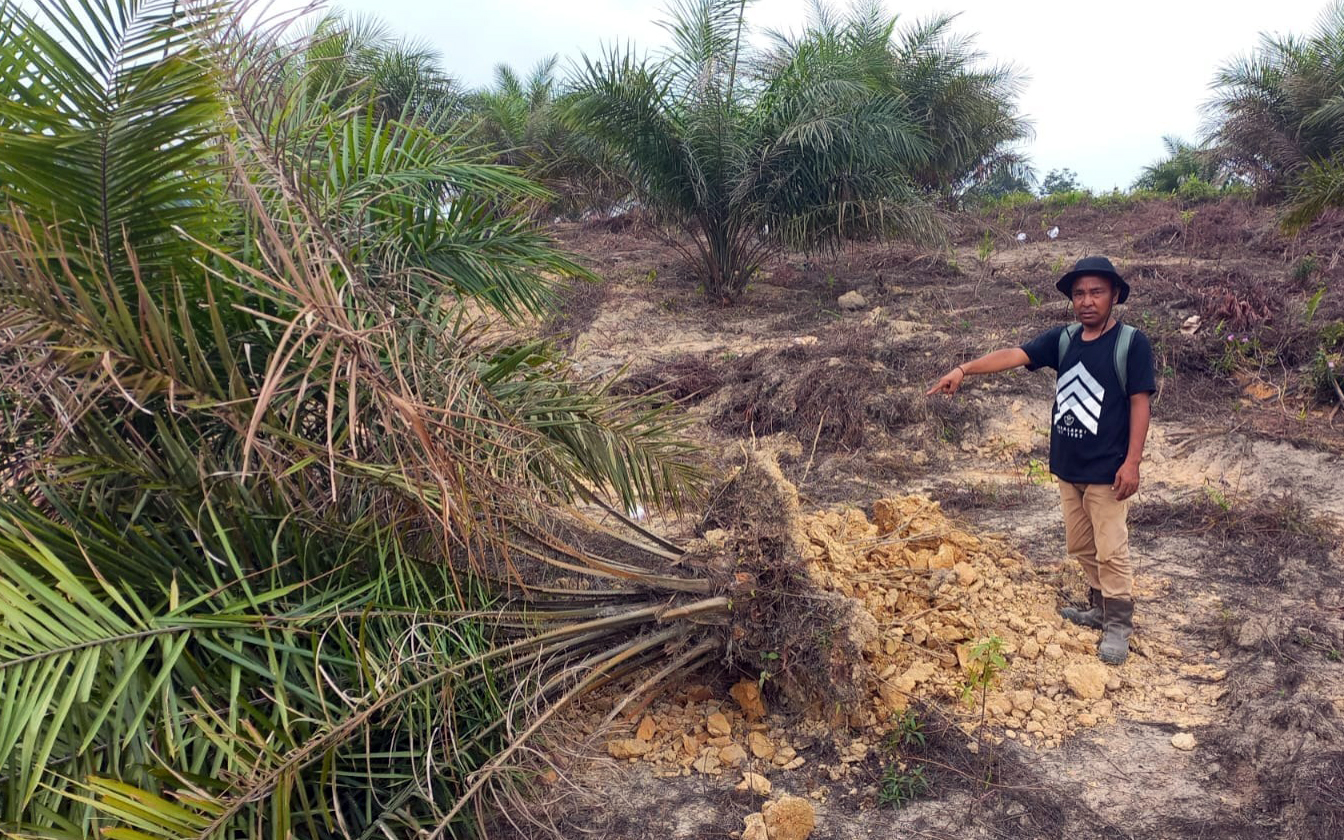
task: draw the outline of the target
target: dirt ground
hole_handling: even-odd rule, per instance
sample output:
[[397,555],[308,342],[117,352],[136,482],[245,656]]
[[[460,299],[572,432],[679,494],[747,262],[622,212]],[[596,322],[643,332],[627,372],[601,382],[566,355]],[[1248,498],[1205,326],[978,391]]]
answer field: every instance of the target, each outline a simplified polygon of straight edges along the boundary
[[[985,738],[966,737],[966,707],[944,689],[910,706],[924,726],[921,744],[864,733],[863,721],[826,729],[766,690],[771,712],[763,722],[737,718],[729,680],[677,688],[650,708],[659,726],[702,738],[671,773],[654,761],[608,756],[607,739],[631,737],[642,720],[622,718],[610,732],[584,733],[582,723],[605,710],[600,697],[573,716],[580,756],[567,752],[547,817],[566,836],[625,838],[741,837],[745,816],[786,791],[808,799],[816,808],[815,838],[1104,836],[1122,838],[1344,838],[1344,571],[1339,524],[1344,521],[1344,413],[1312,392],[1308,378],[1317,327],[1344,318],[1344,223],[1330,216],[1293,241],[1278,235],[1269,212],[1230,201],[1189,209],[1154,201],[1124,208],[1040,206],[958,218],[951,246],[937,251],[898,245],[860,245],[830,258],[782,257],[764,268],[741,301],[728,306],[705,300],[675,252],[648,230],[568,227],[558,233],[604,280],[574,292],[549,331],[571,346],[585,375],[620,378],[620,388],[681,403],[711,450],[768,442],[808,515],[873,513],[876,500],[927,497],[971,539],[997,540],[1022,568],[1016,588],[1063,601],[1081,592],[1081,578],[1065,559],[1056,490],[1045,468],[1052,381],[1048,371],[974,378],[952,399],[924,397],[924,391],[951,366],[1071,318],[1052,282],[1078,257],[1100,252],[1113,258],[1135,288],[1121,318],[1144,329],[1154,342],[1160,383],[1131,529],[1137,571],[1136,652],[1108,688],[1103,715],[1026,666],[1018,640],[998,692],[1026,686],[1050,708],[1072,708],[1070,724],[1029,732],[1030,715],[990,720]],[[757,754],[716,774],[689,759],[711,734],[695,724],[717,709],[728,714],[733,742],[755,733],[789,747],[788,769]],[[928,775],[916,794],[893,801],[892,784],[916,766]],[[1042,639],[1073,640],[1084,659],[1096,638],[1072,637],[1043,617]],[[736,788],[744,770],[757,770],[772,783],[771,797]],[[845,311],[838,299],[855,290],[863,304]],[[687,522],[661,524],[690,535]]]

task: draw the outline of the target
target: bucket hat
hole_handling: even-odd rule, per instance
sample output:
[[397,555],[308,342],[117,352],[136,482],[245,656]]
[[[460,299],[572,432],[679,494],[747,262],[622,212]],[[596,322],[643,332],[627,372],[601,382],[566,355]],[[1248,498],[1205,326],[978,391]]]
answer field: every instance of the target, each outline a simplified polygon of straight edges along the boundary
[[1120,275],[1109,260],[1103,256],[1088,256],[1077,261],[1072,270],[1065,274],[1056,284],[1056,288],[1067,297],[1071,297],[1073,282],[1081,276],[1089,275],[1108,277],[1119,290],[1118,303],[1124,303],[1129,295],[1130,286]]

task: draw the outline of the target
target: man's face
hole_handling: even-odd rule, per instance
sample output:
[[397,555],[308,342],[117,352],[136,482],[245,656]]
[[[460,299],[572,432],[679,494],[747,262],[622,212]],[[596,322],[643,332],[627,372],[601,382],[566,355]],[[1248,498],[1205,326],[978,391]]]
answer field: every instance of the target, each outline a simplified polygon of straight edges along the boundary
[[1096,328],[1104,326],[1107,322],[1116,299],[1116,290],[1109,279],[1093,275],[1084,275],[1074,282],[1071,296],[1077,318],[1085,327]]

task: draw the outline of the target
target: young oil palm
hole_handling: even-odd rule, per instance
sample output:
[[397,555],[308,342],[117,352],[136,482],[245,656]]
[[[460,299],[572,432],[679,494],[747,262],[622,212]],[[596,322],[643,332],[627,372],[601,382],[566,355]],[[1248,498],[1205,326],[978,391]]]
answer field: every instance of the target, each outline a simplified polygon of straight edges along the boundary
[[1325,9],[1314,31],[1306,36],[1262,36],[1258,48],[1225,64],[1214,77],[1214,96],[1206,106],[1208,114],[1208,137],[1234,174],[1248,181],[1267,197],[1292,197],[1289,223],[1309,221],[1325,207],[1339,202],[1344,160],[1344,95],[1344,4],[1334,2]]
[[928,159],[929,146],[899,98],[868,87],[864,68],[847,56],[808,45],[774,58],[772,72],[763,76],[748,71],[761,57],[749,52],[742,37],[744,4],[735,0],[688,0],[674,5],[667,26],[673,43],[664,57],[653,61],[615,50],[584,61],[570,114],[577,128],[608,147],[644,210],[689,235],[690,244],[674,240],[701,273],[706,292],[717,299],[738,297],[765,258],[785,248],[823,248],[837,245],[847,224],[870,217],[891,224],[910,220],[919,203],[909,174]]
[[807,25],[799,37],[774,32],[775,52],[765,65],[766,76],[801,51],[823,53],[853,65],[857,74],[874,93],[894,98],[904,105],[907,118],[924,137],[929,153],[912,167],[911,174],[916,184],[927,193],[952,197],[992,176],[996,168],[1023,174],[1024,159],[1012,146],[1031,137],[1031,127],[1016,109],[1025,76],[1009,64],[989,65],[970,37],[951,34],[956,15],[940,15],[902,27],[897,17],[887,13],[881,0],[855,0],[845,15],[822,3],[815,4]]
[[1226,177],[1225,167],[1216,149],[1197,145],[1174,136],[1166,136],[1163,141],[1167,157],[1145,167],[1133,186],[1137,189],[1149,190],[1166,193],[1175,193],[1182,184],[1192,178],[1214,185],[1220,184]]

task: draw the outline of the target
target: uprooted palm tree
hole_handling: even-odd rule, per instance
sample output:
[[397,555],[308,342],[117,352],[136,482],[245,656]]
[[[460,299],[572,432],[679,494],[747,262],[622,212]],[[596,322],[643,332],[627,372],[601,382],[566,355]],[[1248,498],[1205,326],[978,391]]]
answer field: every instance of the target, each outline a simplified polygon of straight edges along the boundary
[[679,548],[616,513],[634,502],[677,504],[697,487],[686,449],[668,419],[568,377],[563,360],[467,313],[540,306],[541,274],[573,275],[578,269],[522,220],[495,215],[501,194],[521,200],[543,193],[409,118],[380,115],[372,100],[316,98],[305,55],[310,43],[268,28],[243,29],[247,9],[181,5],[165,0],[49,1],[30,14],[8,6],[0,16],[0,64],[18,80],[0,99],[0,401],[10,444],[0,499],[0,830],[28,837],[457,836],[516,775],[500,773],[529,748],[529,738],[571,698],[604,682],[636,679],[629,696],[671,674],[724,658],[728,640],[751,657],[752,633],[720,629],[760,591],[775,598],[797,584],[798,566],[778,563],[780,540],[737,540],[733,562],[684,562]]
[[1250,54],[1236,58],[1220,69],[1213,82],[1214,96],[1208,104],[1208,135],[1235,175],[1245,178],[1265,196],[1291,198],[1286,220],[1290,226],[1309,222],[1326,207],[1344,205],[1344,70],[1344,3],[1332,2],[1322,14],[1314,32],[1307,36],[1262,35],[1260,45]]
[[716,298],[738,297],[765,258],[783,249],[835,246],[848,225],[862,219],[886,230],[928,222],[910,174],[930,160],[931,147],[900,96],[870,88],[864,68],[851,54],[808,43],[774,57],[768,75],[748,72],[763,58],[752,54],[743,40],[743,4],[738,0],[688,0],[674,5],[667,26],[673,45],[660,60],[637,59],[631,51],[610,51],[595,59],[585,57],[571,112],[576,127],[605,145],[621,167],[643,209],[689,235],[691,244],[675,242],[701,271],[706,292]]

